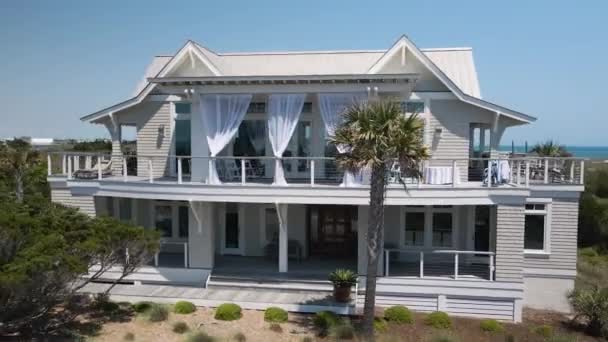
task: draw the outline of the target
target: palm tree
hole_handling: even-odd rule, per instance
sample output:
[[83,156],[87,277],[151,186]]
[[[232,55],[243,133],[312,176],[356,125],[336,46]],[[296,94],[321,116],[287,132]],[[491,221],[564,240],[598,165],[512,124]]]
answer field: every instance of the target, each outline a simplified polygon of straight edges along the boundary
[[535,153],[542,157],[567,157],[572,156],[563,145],[560,145],[552,140],[548,140],[542,143],[538,143],[529,151]]
[[336,129],[335,135],[331,139],[334,144],[344,146],[345,153],[339,154],[337,158],[338,165],[342,168],[354,172],[371,169],[370,208],[367,237],[367,260],[366,287],[364,307],[363,328],[365,336],[368,340],[373,340],[373,326],[379,253],[384,237],[384,204],[388,170],[396,160],[399,164],[402,174],[419,174],[419,162],[428,157],[428,151],[423,142],[423,134],[424,122],[415,114],[408,116],[404,115],[399,102],[387,100],[365,104],[356,104],[344,112],[342,124]]
[[40,165],[40,156],[38,152],[32,149],[29,143],[23,140],[16,139],[0,145],[0,176],[6,179],[14,188],[15,197],[17,202],[22,202],[24,197],[24,181],[31,171]]

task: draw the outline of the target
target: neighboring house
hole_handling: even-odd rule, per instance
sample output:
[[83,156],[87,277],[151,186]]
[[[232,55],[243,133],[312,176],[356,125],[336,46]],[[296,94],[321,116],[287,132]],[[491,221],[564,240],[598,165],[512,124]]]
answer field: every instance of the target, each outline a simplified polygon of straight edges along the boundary
[[[424,177],[418,179],[391,167],[386,195],[385,236],[378,285],[378,305],[402,304],[421,311],[443,310],[451,314],[521,321],[522,306],[568,312],[566,293],[573,288],[576,272],[578,197],[583,188],[582,159],[507,159],[496,150],[506,129],[535,121],[531,116],[482,100],[471,48],[418,49],[405,35],[387,50],[230,53],[216,53],[190,40],[173,56],[156,56],[130,99],[81,118],[87,122],[106,126],[113,139],[112,155],[63,154],[49,156],[49,177],[54,201],[77,207],[89,215],[109,215],[163,232],[162,249],[152,264],[128,278],[131,282],[181,284],[222,289],[325,289],[327,273],[338,267],[356,269],[360,275],[359,296],[346,312],[361,306],[366,264],[366,235],[369,207],[368,174],[346,175],[335,166],[336,147],[326,142],[343,109],[354,102],[390,97],[403,103],[405,115],[416,111],[425,122],[424,139],[432,154],[421,170]],[[122,155],[121,130],[126,126],[137,127],[136,154]],[[300,303],[289,308],[303,311],[319,309]]]

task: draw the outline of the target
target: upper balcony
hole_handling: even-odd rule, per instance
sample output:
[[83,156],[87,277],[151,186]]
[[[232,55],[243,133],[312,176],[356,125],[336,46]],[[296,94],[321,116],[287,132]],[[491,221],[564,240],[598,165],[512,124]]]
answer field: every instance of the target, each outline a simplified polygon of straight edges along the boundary
[[[218,157],[118,155],[64,152],[48,154],[48,175],[50,179],[61,179],[76,187],[101,189],[103,195],[124,196],[125,192],[178,194],[193,199],[197,194],[208,198],[225,194],[225,201],[242,200],[248,196],[260,196],[262,201],[269,202],[269,195],[280,198],[298,195],[312,197],[311,203],[321,203],[326,199],[334,203],[336,194],[348,202],[361,198],[363,204],[368,203],[370,174],[364,170],[356,174],[345,172],[339,168],[334,157],[268,157],[226,156]],[[529,189],[581,191],[584,180],[584,158],[554,158],[527,157],[523,158],[507,158],[431,159],[423,161],[418,174],[403,174],[396,162],[387,169],[387,203],[391,204],[391,199],[422,197],[430,199],[449,197],[529,196]],[[274,171],[281,162],[285,182],[277,182]]]

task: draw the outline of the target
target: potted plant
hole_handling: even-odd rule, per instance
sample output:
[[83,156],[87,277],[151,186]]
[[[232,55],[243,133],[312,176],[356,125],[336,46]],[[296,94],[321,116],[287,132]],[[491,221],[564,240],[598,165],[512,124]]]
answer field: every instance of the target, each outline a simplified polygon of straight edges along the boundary
[[338,269],[333,272],[329,274],[329,279],[332,283],[334,287],[333,291],[334,299],[338,302],[349,302],[351,293],[351,287],[356,284],[357,280],[357,274],[351,270],[343,269]]

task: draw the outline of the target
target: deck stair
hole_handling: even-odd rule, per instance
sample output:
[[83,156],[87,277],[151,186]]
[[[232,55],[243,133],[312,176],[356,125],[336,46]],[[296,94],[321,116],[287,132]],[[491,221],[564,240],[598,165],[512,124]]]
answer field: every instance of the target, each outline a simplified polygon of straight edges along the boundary
[[274,289],[292,291],[301,291],[332,292],[333,288],[332,284],[327,280],[319,278],[310,278],[303,276],[296,276],[292,275],[286,276],[274,274],[243,275],[221,274],[212,274],[207,284],[207,288],[243,288]]

